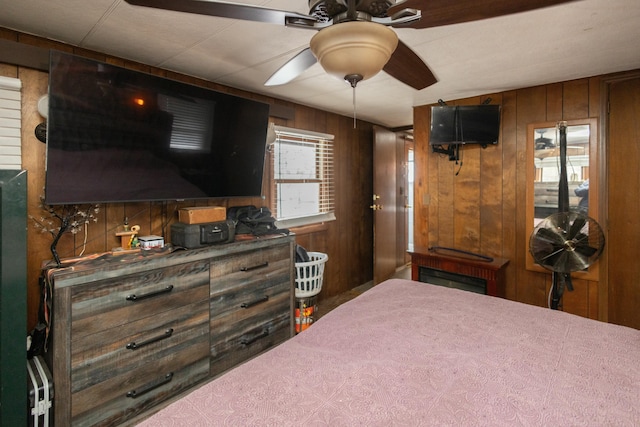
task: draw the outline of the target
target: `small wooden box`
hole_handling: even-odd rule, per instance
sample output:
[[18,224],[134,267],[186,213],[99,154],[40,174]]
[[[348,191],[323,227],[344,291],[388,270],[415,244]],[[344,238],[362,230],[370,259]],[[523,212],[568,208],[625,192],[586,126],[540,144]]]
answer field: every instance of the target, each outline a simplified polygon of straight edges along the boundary
[[218,206],[208,206],[206,207],[190,207],[179,209],[178,216],[179,214],[179,222],[187,224],[199,224],[217,222],[221,222],[226,220],[226,208]]

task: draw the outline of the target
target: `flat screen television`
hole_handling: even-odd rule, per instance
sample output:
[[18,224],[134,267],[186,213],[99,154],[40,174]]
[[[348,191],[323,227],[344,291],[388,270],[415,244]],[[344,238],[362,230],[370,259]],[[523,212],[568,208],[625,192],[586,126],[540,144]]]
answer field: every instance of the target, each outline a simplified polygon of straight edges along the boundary
[[463,106],[431,106],[430,145],[480,144],[484,145],[497,144],[500,130],[500,105],[467,105]]
[[261,196],[270,105],[263,103],[61,52],[52,51],[50,59],[45,201],[49,205],[143,201],[162,201],[236,197]]

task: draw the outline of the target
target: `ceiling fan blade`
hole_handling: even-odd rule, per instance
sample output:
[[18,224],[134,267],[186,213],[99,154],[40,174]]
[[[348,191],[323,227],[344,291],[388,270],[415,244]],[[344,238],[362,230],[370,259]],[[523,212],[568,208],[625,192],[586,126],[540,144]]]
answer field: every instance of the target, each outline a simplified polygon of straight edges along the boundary
[[194,0],[124,0],[132,5],[182,12],[220,17],[285,25],[290,20],[296,20],[311,21],[311,25],[318,20],[314,17],[298,13],[265,8],[237,3],[218,1]]
[[383,70],[396,79],[418,90],[420,90],[432,85],[438,81],[433,73],[417,54],[413,52],[410,48],[401,41],[398,41],[398,44],[390,59],[384,67]]
[[421,18],[405,26],[417,29],[428,28],[479,20],[517,13],[536,9],[570,2],[575,0],[461,0],[454,1],[448,0],[406,0],[390,6],[386,14],[392,16],[404,9],[417,9],[421,11]]
[[273,86],[285,84],[289,82],[298,76],[317,62],[317,60],[310,49],[308,47],[300,52],[280,68],[265,82],[264,86]]

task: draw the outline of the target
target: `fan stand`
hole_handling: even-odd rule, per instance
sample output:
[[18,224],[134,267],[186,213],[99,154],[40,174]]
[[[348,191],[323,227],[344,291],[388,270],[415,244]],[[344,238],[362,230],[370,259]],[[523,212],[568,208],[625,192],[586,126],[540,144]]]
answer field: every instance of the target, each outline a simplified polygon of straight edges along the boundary
[[[569,202],[568,183],[566,163],[567,144],[566,137],[567,126],[566,122],[559,122],[558,126],[559,130],[560,162],[561,168],[560,175],[558,199],[558,212],[569,212]],[[556,310],[560,309],[562,297],[565,289],[573,291],[570,274],[555,272],[552,273],[552,287],[550,308]]]
[[549,308],[556,310],[561,310],[562,308],[561,302],[562,298],[565,288],[569,291],[573,291],[573,288],[570,274],[566,273],[552,272],[552,289],[550,293],[550,297]]

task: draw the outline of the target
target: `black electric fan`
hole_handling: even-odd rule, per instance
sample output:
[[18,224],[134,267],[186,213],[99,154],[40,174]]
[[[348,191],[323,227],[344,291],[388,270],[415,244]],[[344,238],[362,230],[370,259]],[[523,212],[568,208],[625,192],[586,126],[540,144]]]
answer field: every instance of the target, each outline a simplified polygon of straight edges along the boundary
[[551,215],[544,219],[534,228],[529,241],[529,250],[536,263],[552,272],[552,288],[550,294],[550,308],[558,310],[564,289],[573,291],[570,273],[585,270],[596,261],[602,252],[605,242],[604,233],[596,220],[582,213],[569,210],[569,198],[566,161],[567,142],[566,137],[566,122],[561,122],[558,126],[560,136],[559,140],[560,150],[560,174],[558,204],[558,212]]

